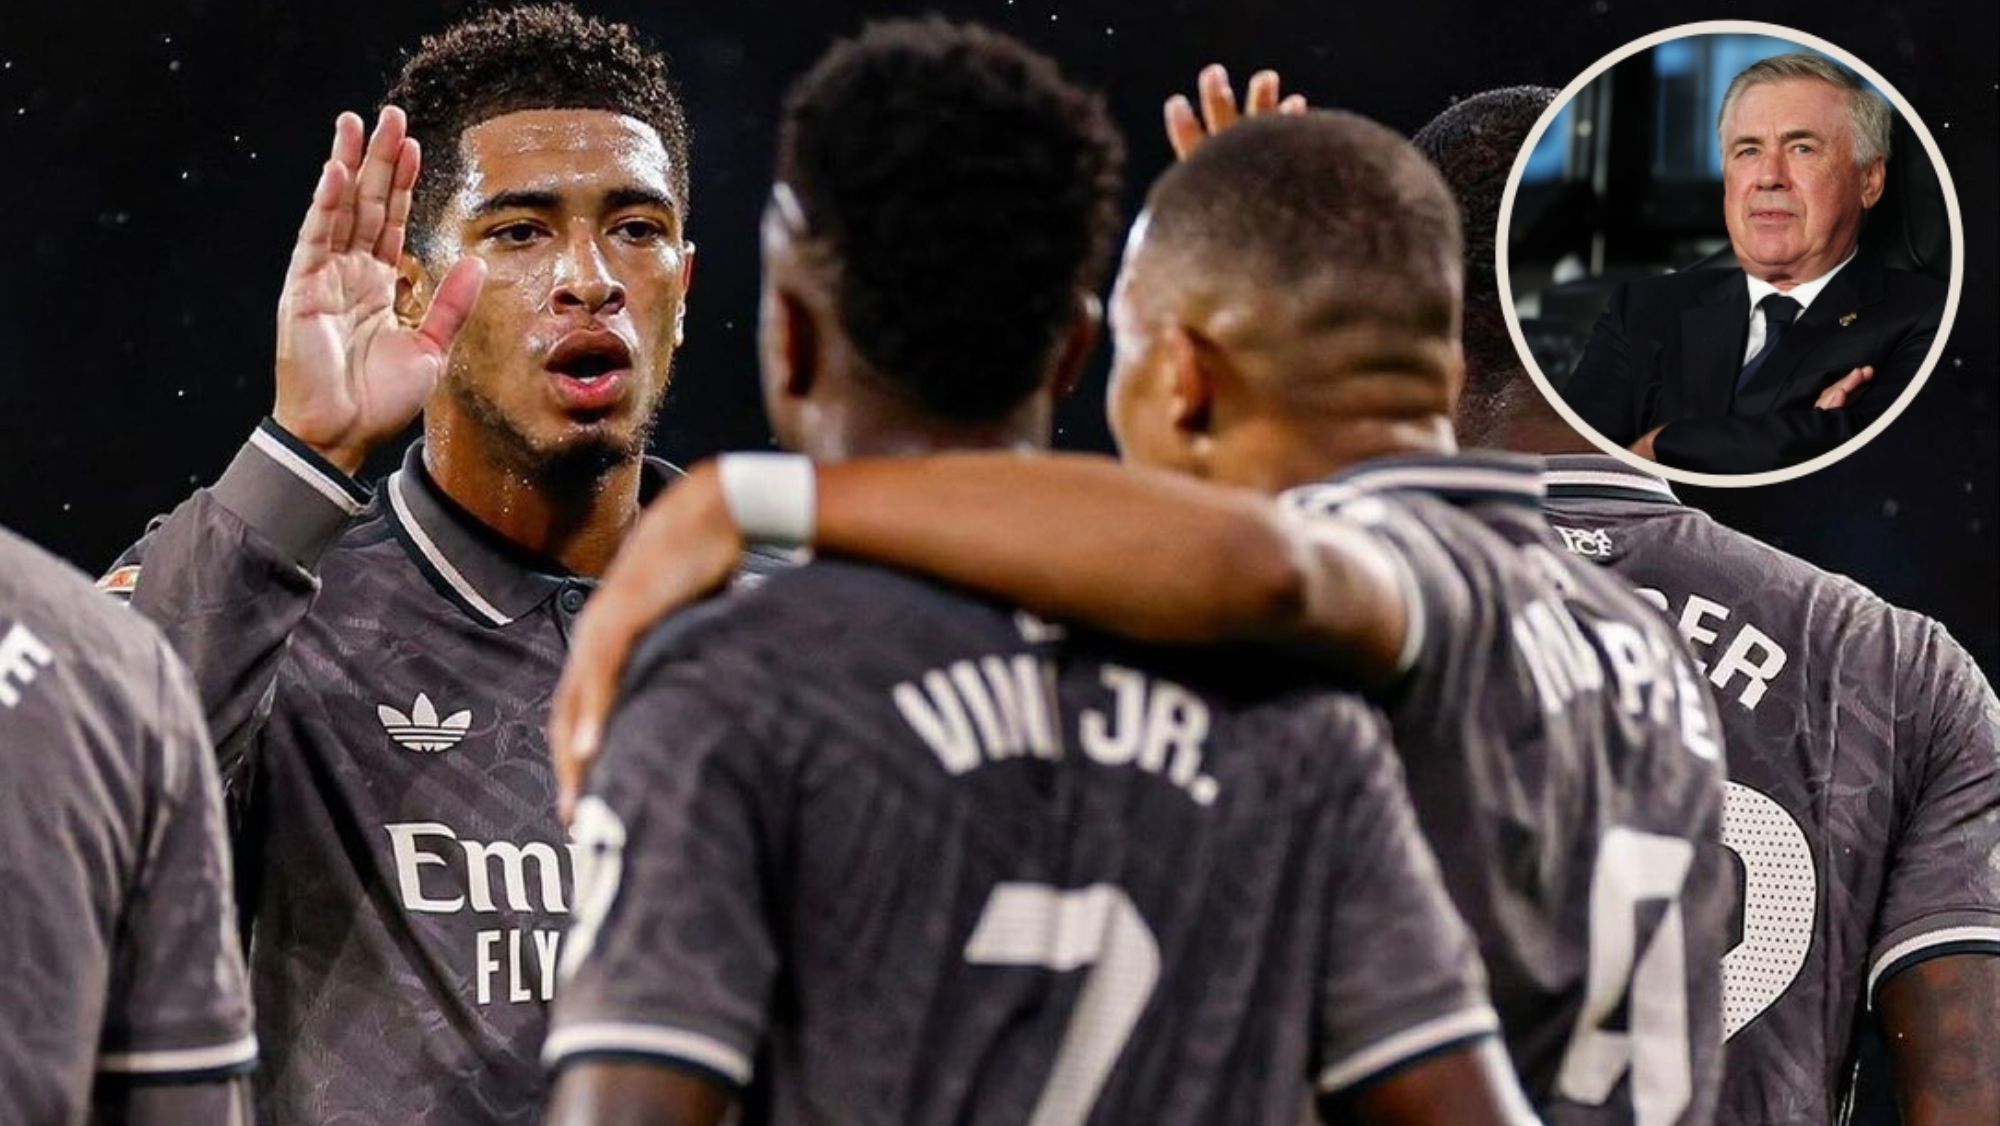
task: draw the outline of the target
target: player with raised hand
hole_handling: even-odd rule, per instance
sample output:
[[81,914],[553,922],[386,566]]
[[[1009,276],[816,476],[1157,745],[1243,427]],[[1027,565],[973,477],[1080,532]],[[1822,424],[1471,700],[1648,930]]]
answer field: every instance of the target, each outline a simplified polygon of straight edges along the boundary
[[[1352,683],[1368,685],[1389,714],[1420,820],[1442,861],[1451,896],[1478,937],[1511,1054],[1531,1098],[1552,1123],[1706,1123],[1720,1072],[1720,965],[1728,904],[1720,831],[1723,777],[1713,708],[1677,638],[1623,583],[1570,559],[1541,514],[1540,462],[1501,454],[1455,455],[1450,425],[1462,367],[1457,334],[1462,270],[1456,204],[1436,174],[1402,138],[1351,114],[1265,114],[1225,129],[1156,181],[1129,242],[1111,307],[1117,346],[1110,396],[1112,426],[1132,470],[1093,457],[963,454],[818,466],[807,539],[815,549],[900,565],[1017,602],[1035,612],[1157,642],[1257,641],[1305,650]],[[555,708],[554,742],[566,780],[587,768],[618,666],[644,623],[713,589],[742,537],[714,476],[703,472],[651,509],[585,620]],[[670,543],[683,563],[661,566]]]
[[[716,1124],[735,1101],[752,1121],[877,1126],[1296,1123],[1311,1086],[1332,1121],[1470,1126],[1529,1120],[1498,1043],[1470,944],[1414,827],[1378,717],[1357,700],[1280,669],[1200,651],[1160,652],[1079,635],[945,586],[875,568],[822,559],[670,625],[648,643],[595,784],[574,812],[586,864],[546,1053],[561,1070],[552,1122]],[[1097,324],[1094,288],[1116,232],[1118,138],[1100,104],[1019,43],[982,29],[930,21],[881,24],[834,48],[789,94],[764,238],[763,387],[780,441],[822,457],[1046,445],[1055,398],[1084,361]],[[799,459],[748,454],[720,470],[749,517],[799,531]]]
[[[354,115],[341,116],[279,299],[275,405],[225,472],[155,525],[104,582],[159,625],[193,670],[219,753],[235,825],[263,1063],[257,1083],[259,1119],[274,1122],[463,1126],[532,1122],[547,1090],[538,1057],[574,880],[544,743],[547,705],[573,619],[644,500],[676,475],[643,451],[669,378],[691,272],[686,125],[663,58],[628,27],[588,18],[561,4],[484,11],[424,41],[404,64],[369,139]],[[423,437],[372,492],[353,474],[421,412]]]
[[1504,320],[1495,271],[1495,241],[1503,192],[1516,157],[1556,91],[1515,86],[1457,102],[1417,134],[1416,143],[1443,172],[1461,201],[1467,240],[1467,389],[1456,420],[1462,440],[1547,455],[1548,513],[1572,553],[1632,581],[1671,618],[1704,662],[1726,736],[1730,782],[1723,837],[1741,863],[1740,926],[1724,961],[1727,1051],[1718,1121],[1728,1126],[1801,1126],[1848,1120],[1863,1007],[1875,1008],[1890,1048],[1907,1126],[1983,1126],[2000,1120],[2000,702],[1971,659],[1937,621],[1887,604],[1860,586],[1726,527],[1678,500],[1667,482],[1599,452],[1564,420],[1529,379]]
[[13,1126],[186,1126],[249,1126],[250,1072],[257,1058],[247,983],[234,923],[234,902],[220,791],[209,743],[187,673],[155,629],[97,594],[84,576],[0,527],[0,862],[9,890],[0,923],[0,963],[8,973],[0,1035],[0,1121]]
[[440,278],[419,323],[407,326],[398,316],[398,290],[412,196],[422,167],[419,143],[408,135],[404,111],[385,105],[364,150],[362,119],[346,112],[336,119],[332,154],[325,163],[288,266],[278,310],[275,421],[289,434],[349,475],[358,472],[368,450],[397,435],[415,419],[442,377],[453,340],[471,311],[485,277],[486,261],[475,253],[459,257]]
[[1240,112],[1234,89],[1223,66],[1214,64],[1200,71],[1197,81],[1197,95],[1200,107],[1199,116],[1186,95],[1175,94],[1164,103],[1165,126],[1169,142],[1177,158],[1185,158],[1207,137],[1234,124],[1240,119],[1272,113],[1295,115],[1305,112],[1308,107],[1303,95],[1295,93],[1281,97],[1281,80],[1276,71],[1265,69],[1255,72],[1247,85]]

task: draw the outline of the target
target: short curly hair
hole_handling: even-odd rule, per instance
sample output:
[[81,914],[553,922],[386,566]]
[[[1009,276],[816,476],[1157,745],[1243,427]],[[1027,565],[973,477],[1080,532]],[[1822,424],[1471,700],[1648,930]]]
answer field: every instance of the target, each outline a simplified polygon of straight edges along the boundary
[[1100,285],[1116,234],[1123,144],[1100,99],[1065,80],[1052,61],[1000,32],[931,18],[877,23],[831,49],[789,92],[784,109],[777,162],[779,177],[798,201],[810,237],[827,248],[837,264],[838,316],[850,340],[881,378],[933,416],[956,422],[989,421],[1005,415],[1032,394],[1072,312],[1077,289]]
[[1502,200],[1514,161],[1540,117],[1559,92],[1535,85],[1493,89],[1456,102],[1419,130],[1412,141],[1418,150],[1437,167],[1456,196],[1461,209],[1465,252],[1464,345],[1468,366],[1466,393],[1472,399],[1496,399],[1525,374],[1505,319],[1497,280],[1496,239]]
[[408,114],[410,134],[423,144],[425,166],[414,194],[410,223],[412,247],[428,249],[445,206],[463,174],[459,142],[465,130],[497,116],[531,109],[599,109],[628,116],[655,129],[670,159],[669,181],[684,222],[689,202],[689,129],[665,57],[628,25],[585,16],[566,3],[494,9],[478,14],[424,39],[406,61],[384,99]]

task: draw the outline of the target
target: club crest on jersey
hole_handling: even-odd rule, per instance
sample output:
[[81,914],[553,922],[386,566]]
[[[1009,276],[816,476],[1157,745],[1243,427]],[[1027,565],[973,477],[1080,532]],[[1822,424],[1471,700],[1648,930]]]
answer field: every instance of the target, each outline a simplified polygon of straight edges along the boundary
[[433,703],[425,693],[418,693],[410,712],[406,714],[388,705],[378,705],[377,714],[385,730],[396,743],[407,749],[421,753],[438,753],[451,748],[463,740],[471,725],[472,715],[471,710],[461,710],[440,719]]
[[141,570],[140,565],[125,565],[117,568],[97,580],[97,589],[125,599],[130,599],[136,589]]
[[1610,558],[1614,553],[1614,543],[1606,530],[1600,529],[1594,530],[1554,525],[1570,552],[1580,556],[1596,559]]

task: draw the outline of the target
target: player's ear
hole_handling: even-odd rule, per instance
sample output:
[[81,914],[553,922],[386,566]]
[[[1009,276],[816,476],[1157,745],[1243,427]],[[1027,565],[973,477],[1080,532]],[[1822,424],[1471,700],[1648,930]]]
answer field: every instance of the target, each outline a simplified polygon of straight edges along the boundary
[[434,282],[428,271],[415,255],[406,251],[399,260],[394,306],[397,319],[404,328],[415,328],[420,324],[434,293]]
[[819,330],[811,309],[805,301],[790,291],[779,289],[775,294],[779,357],[783,367],[782,389],[790,397],[803,399],[810,394],[819,378],[820,354]]
[[1184,325],[1176,324],[1167,329],[1166,355],[1170,420],[1176,432],[1190,439],[1204,439],[1212,436],[1218,373],[1214,366],[1219,353],[1215,346],[1198,332]]
[[1074,311],[1055,363],[1050,386],[1055,399],[1065,398],[1074,391],[1091,356],[1094,352],[1103,325],[1103,304],[1096,294],[1080,289],[1075,296]]
[[1459,406],[1462,400],[1462,392],[1469,374],[1462,341],[1455,336],[1450,343],[1447,361],[1446,398],[1446,416],[1456,420]]
[[673,344],[677,349],[684,342],[687,301],[692,286],[696,256],[696,245],[690,240],[683,243],[682,256],[680,300],[676,313],[676,319],[673,332]]
[[1863,179],[1861,199],[1864,210],[1871,208],[1877,204],[1885,191],[1886,167],[1886,159],[1878,155],[1863,173]]

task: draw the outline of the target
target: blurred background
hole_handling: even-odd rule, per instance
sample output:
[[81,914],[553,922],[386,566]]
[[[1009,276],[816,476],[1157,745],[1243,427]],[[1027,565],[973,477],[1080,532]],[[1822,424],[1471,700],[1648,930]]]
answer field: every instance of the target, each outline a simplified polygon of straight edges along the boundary
[[[1559,390],[1566,384],[1613,289],[1631,279],[1685,269],[1735,266],[1724,224],[1718,119],[1727,87],[1737,74],[1760,59],[1796,51],[1822,53],[1780,37],[1743,34],[1703,34],[1667,42],[1626,58],[1593,80],[1566,103],[1534,148],[1518,188],[1510,232],[1510,282],[1524,337],[1543,372]],[[1865,219],[1861,251],[1887,266],[1949,279],[1951,243],[1944,197],[1932,162],[1900,112],[1896,111],[1883,197]]]
[[[1843,44],[1907,97],[1937,137],[1958,186],[1969,238],[1964,303],[1944,360],[1913,408],[1863,451],[1803,481],[1749,490],[1681,492],[1725,521],[1944,620],[1993,676],[2000,674],[2000,430],[1996,417],[1996,105],[2000,105],[2000,6],[1938,0],[1841,5],[1793,0],[1692,0],[1668,17],[1643,0],[1405,0],[1389,5],[1287,0],[962,0],[933,4],[824,0],[579,0],[585,9],[636,23],[671,55],[695,130],[691,233],[700,249],[685,346],[654,444],[677,462],[768,442],[753,371],[758,218],[766,192],[782,91],[830,42],[870,17],[935,10],[992,24],[1052,53],[1070,74],[1102,90],[1130,141],[1128,216],[1169,154],[1160,129],[1160,100],[1191,87],[1199,66],[1220,60],[1240,84],[1257,66],[1279,67],[1291,88],[1411,132],[1457,98],[1507,83],[1563,86],[1608,52],[1679,19],[1762,19]],[[97,572],[146,524],[218,474],[270,403],[275,298],[286,258],[338,111],[373,107],[409,45],[473,7],[462,0],[295,3],[284,0],[150,0],[146,3],[28,3],[0,2],[0,243],[0,521]],[[1061,417],[1061,445],[1108,450],[1102,415],[1104,349]],[[1699,231],[1632,237],[1632,257],[1676,265],[1699,254]],[[1707,159],[1710,111],[1687,109],[1689,133],[1674,158],[1692,170]],[[1628,252],[1606,231],[1605,264]],[[1689,199],[1715,198],[1697,182]]]

